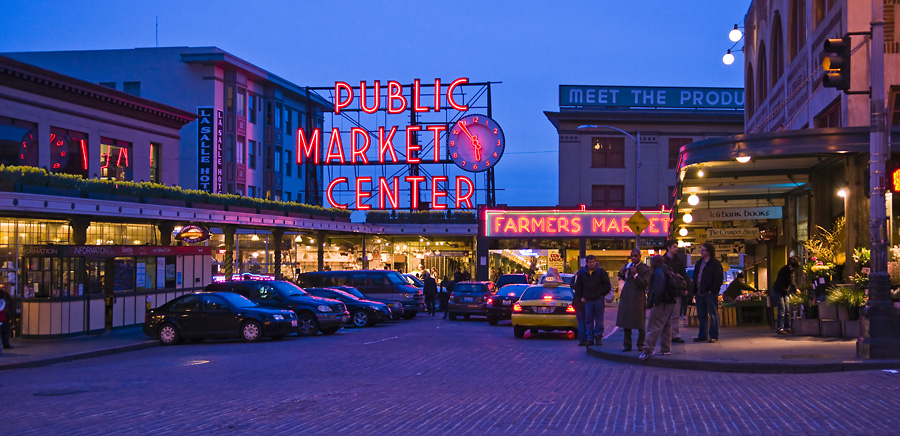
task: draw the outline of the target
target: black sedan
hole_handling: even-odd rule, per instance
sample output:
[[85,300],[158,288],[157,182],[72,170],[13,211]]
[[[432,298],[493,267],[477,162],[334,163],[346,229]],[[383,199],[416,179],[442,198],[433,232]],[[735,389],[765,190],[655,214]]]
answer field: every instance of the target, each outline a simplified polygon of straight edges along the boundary
[[499,289],[496,294],[488,298],[485,302],[485,307],[487,311],[487,318],[490,325],[497,325],[499,320],[507,320],[511,319],[512,309],[513,305],[517,302],[522,294],[530,285],[526,284],[509,284]]
[[297,331],[297,316],[293,311],[267,308],[261,307],[244,297],[234,293],[204,293],[185,295],[172,300],[161,306],[147,311],[143,330],[145,335],[158,338],[163,345],[175,344],[186,338],[197,342],[207,338],[241,338],[249,342],[257,341],[266,335],[278,340],[286,335]]
[[351,286],[336,286],[332,289],[339,289],[344,291],[361,299],[365,299],[379,302],[388,306],[391,310],[393,320],[399,320],[403,318],[404,314],[404,308],[402,302],[399,300],[392,299],[372,298],[368,297],[356,288]]
[[391,309],[384,304],[371,300],[361,299],[344,291],[333,288],[304,288],[305,291],[314,296],[338,300],[344,303],[347,307],[350,313],[350,319],[349,324],[357,327],[372,326],[391,319]]

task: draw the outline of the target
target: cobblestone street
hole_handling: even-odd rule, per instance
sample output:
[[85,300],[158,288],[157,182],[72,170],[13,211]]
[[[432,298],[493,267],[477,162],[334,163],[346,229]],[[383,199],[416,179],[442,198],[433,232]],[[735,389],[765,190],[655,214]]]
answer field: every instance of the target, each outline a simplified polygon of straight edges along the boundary
[[361,329],[345,329],[331,337],[297,338],[251,344],[234,341],[216,341],[150,349],[30,369],[2,371],[0,380],[6,401],[2,421],[3,434],[322,434],[579,434],[587,433],[748,434],[896,434],[900,421],[900,374],[880,370],[801,375],[734,374],[641,367],[592,358],[563,333],[542,333],[526,339],[515,339],[507,322],[492,328],[481,317],[452,322],[420,315],[417,319]]

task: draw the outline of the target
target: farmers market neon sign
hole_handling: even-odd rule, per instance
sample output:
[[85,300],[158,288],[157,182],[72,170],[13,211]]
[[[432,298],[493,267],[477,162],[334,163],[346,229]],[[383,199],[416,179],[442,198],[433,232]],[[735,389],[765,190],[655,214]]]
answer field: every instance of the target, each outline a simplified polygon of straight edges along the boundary
[[[627,221],[634,215],[635,211],[520,211],[486,210],[484,231],[486,237],[564,236],[577,237],[634,237],[635,233],[627,226]],[[649,222],[648,227],[642,231],[641,235],[647,237],[666,237],[669,233],[670,220],[668,211],[641,211]]]

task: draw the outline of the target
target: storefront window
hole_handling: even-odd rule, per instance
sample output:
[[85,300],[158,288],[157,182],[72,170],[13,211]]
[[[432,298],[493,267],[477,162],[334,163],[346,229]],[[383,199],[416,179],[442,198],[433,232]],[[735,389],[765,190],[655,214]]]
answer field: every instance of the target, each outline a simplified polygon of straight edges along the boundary
[[151,142],[150,147],[150,182],[157,183],[161,182],[160,171],[160,164],[161,144]]
[[113,266],[113,291],[131,291],[135,289],[135,259],[130,257],[118,257],[114,259]]
[[50,132],[49,144],[50,148],[50,172],[78,175],[86,178],[88,175],[88,134],[56,127],[51,127]]
[[159,232],[157,226],[150,224],[116,224],[92,223],[87,232],[87,244],[92,245],[158,245],[159,237]]
[[0,165],[13,166],[38,166],[38,151],[37,124],[33,123],[0,116]]
[[84,294],[83,286],[81,286],[84,269],[84,258],[55,258],[43,257],[41,258],[25,258],[25,278],[24,293],[25,298],[53,298],[77,296]]
[[101,171],[100,178],[108,180],[130,181],[133,180],[132,165],[132,144],[128,142],[107,138],[101,138]]

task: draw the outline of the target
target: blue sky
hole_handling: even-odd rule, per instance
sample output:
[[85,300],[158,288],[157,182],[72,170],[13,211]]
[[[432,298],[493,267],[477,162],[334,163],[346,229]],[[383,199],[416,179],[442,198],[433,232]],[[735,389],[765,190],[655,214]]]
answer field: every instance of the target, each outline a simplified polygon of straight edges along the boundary
[[[497,203],[542,206],[558,204],[558,141],[555,130],[542,112],[558,110],[558,84],[661,86],[743,87],[742,55],[738,52],[734,66],[725,66],[720,59],[731,45],[726,33],[742,21],[751,0],[481,1],[215,1],[192,2],[163,0],[150,2],[6,0],[0,18],[0,51],[35,51],[131,48],[157,46],[155,22],[159,18],[158,46],[216,46],[302,86],[333,86],[335,81],[392,80],[410,84],[414,78],[451,80],[467,76],[472,82],[494,81],[503,83],[492,87],[494,117],[503,127],[506,138],[506,153],[496,168]],[[520,176],[524,170],[541,173],[540,178]]]

